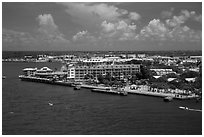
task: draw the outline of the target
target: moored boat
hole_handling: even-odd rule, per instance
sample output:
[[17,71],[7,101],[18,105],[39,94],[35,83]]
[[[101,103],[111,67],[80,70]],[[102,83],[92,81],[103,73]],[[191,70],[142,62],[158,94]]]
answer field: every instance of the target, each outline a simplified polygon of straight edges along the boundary
[[74,85],[74,90],[80,90],[81,88],[81,86],[80,85],[76,85],[75,87]]
[[166,98],[165,96],[163,100],[166,102],[171,102],[173,99],[173,97],[171,97],[167,96]]
[[107,93],[112,94],[116,94],[120,95],[127,96],[127,92],[123,90],[115,89],[102,89],[96,88],[98,89],[93,89],[90,91],[95,92]]

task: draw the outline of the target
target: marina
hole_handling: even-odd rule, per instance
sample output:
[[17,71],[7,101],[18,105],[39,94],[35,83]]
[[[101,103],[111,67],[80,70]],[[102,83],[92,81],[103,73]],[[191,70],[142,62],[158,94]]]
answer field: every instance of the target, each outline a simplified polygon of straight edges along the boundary
[[[188,134],[193,134],[200,133],[202,125],[201,119],[202,117],[201,113],[192,113],[195,111],[182,111],[182,109],[178,109],[178,106],[187,106],[188,108],[192,108],[200,110],[202,109],[202,101],[197,102],[193,99],[180,101],[175,99],[170,103],[164,103],[162,99],[151,96],[136,95],[128,93],[128,95],[124,97],[116,94],[110,95],[107,93],[102,93],[92,92],[90,90],[96,88],[92,84],[90,89],[87,84],[79,90],[74,90],[74,85],[70,86],[50,86],[53,84],[37,84],[40,82],[26,82],[19,80],[18,75],[21,74],[23,69],[29,66],[41,68],[45,66],[53,69],[62,65],[58,63],[41,63],[37,64],[33,63],[10,63],[3,63],[3,69],[4,75],[8,77],[3,80],[3,108],[3,126],[5,127],[3,130],[5,134],[9,133],[14,134],[34,134],[37,132],[43,132],[43,129],[51,128],[55,127],[55,129],[50,129],[48,134],[61,134],[62,132],[68,134],[74,134],[79,133],[71,129],[80,130],[81,134],[87,134],[87,130],[91,134],[96,134],[104,131],[100,128],[96,128],[96,125],[105,127],[106,133],[113,134],[140,134],[144,132],[130,128],[134,127],[137,129],[144,128],[146,134],[171,134],[172,132],[176,134]],[[50,123],[47,119],[52,119],[55,121]],[[181,128],[174,128],[175,124],[180,127]],[[31,126],[27,126],[28,120]],[[77,120],[80,123],[75,126]],[[40,121],[42,122],[40,128],[39,125]],[[155,126],[155,121],[159,126]],[[66,128],[68,124],[70,128]],[[126,129],[123,125],[127,125]],[[56,120],[56,115],[59,121]],[[179,119],[176,117],[183,117]],[[104,122],[110,123],[108,125]],[[6,120],[12,118],[12,120]],[[113,126],[108,126],[109,125],[115,125]],[[115,121],[120,121],[119,123]]]
[[2,6],[2,103],[2,135],[118,135],[203,135],[202,124],[202,59],[202,7],[202,2],[138,2],[134,1],[122,2],[40,2],[9,2],[3,1]]
[[[164,101],[170,101],[173,99],[181,99],[179,100],[190,99],[199,98],[199,96],[194,94],[190,94],[176,93],[175,91],[169,92],[164,92],[163,90],[155,89],[151,89],[150,91],[150,87],[146,85],[136,85],[126,86],[123,88],[117,88],[113,90],[113,88],[109,86],[110,87],[98,85],[92,85],[80,83],[76,84],[78,82],[65,81],[55,80],[52,78],[43,78],[35,77],[20,75],[19,78],[24,81],[28,81],[35,82],[43,83],[57,85],[65,86],[74,87],[75,90],[78,90],[82,88],[90,89],[94,92],[112,93],[117,94],[127,95],[127,93],[134,94],[142,95],[159,97],[163,97],[164,99]],[[122,93],[121,90],[121,89],[123,89]]]

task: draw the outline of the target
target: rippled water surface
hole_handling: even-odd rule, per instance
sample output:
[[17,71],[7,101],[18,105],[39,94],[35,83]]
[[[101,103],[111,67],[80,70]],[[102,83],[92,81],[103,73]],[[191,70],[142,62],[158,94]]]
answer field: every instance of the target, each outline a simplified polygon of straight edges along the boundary
[[[73,135],[77,134],[86,135],[94,134],[101,135],[101,134],[105,135],[109,134],[120,135],[140,134],[147,135],[160,134],[165,135],[170,134],[174,135],[179,134],[202,134],[202,113],[200,112],[186,111],[178,109],[179,106],[186,106],[190,108],[201,109],[202,105],[200,101],[198,104],[195,100],[189,100],[185,101],[175,100],[172,102],[167,103],[163,102],[162,98],[143,96],[130,94],[127,96],[112,95],[92,92],[88,89],[74,90],[70,87],[42,84],[44,83],[35,83],[18,80],[18,75],[22,73],[22,69],[26,67],[39,67],[47,66],[53,69],[60,68],[61,64],[57,63],[7,63],[3,62],[2,66],[3,68],[2,72],[7,78],[2,80],[2,129],[3,134],[25,134],[30,135],[35,134],[39,135],[40,134],[66,134]],[[52,102],[53,106],[48,105]]]

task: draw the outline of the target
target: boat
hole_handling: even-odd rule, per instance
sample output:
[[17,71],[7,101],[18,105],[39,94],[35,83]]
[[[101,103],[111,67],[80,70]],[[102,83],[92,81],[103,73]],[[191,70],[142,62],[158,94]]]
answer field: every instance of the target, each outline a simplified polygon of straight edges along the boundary
[[173,97],[167,96],[168,97],[164,97],[163,101],[164,99],[164,102],[171,102],[173,99]]
[[83,88],[92,89],[105,89],[103,90],[107,89],[111,89],[111,87],[108,87],[100,85],[91,85],[85,84],[81,84],[82,89]]
[[196,103],[197,103],[201,100],[203,99],[201,97],[197,97],[199,98],[196,98]]
[[197,109],[193,109],[186,107],[181,106],[178,108],[184,110],[193,111],[202,112],[202,110]]
[[53,106],[53,103],[49,103],[51,102],[47,103],[50,105],[48,106]]
[[2,76],[2,79],[6,79],[6,76]]
[[76,85],[75,87],[74,85],[74,90],[80,90],[81,88],[81,86],[80,85]]
[[179,109],[188,110],[190,108],[181,106],[180,105]]
[[94,92],[107,93],[112,94],[116,94],[124,96],[127,96],[127,92],[123,90],[113,89],[104,89],[96,88],[98,89],[93,89],[90,91]]

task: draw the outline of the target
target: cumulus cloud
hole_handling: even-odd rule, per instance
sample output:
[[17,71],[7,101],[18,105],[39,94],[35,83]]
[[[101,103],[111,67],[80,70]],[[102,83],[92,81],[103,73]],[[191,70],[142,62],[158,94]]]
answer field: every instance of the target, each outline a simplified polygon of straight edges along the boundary
[[106,21],[103,21],[101,25],[102,27],[104,32],[110,32],[114,30],[115,25],[113,23],[109,23],[105,20]]
[[197,14],[196,13],[195,11],[181,10],[181,11],[178,16],[173,16],[173,13],[174,9],[170,9],[169,11],[164,11],[162,12],[163,18],[165,18],[172,17],[168,19],[167,18],[164,22],[160,21],[162,20],[156,19],[151,20],[147,26],[143,27],[140,32],[136,37],[136,39],[141,40],[148,40],[146,39],[163,41],[165,40],[176,41],[181,41],[200,42],[202,39],[201,31],[197,31],[190,28],[186,25],[186,22],[189,20],[200,22],[201,22],[202,18],[202,16]]
[[90,34],[86,29],[85,31],[81,31],[75,34],[72,39],[73,39],[73,41],[85,40],[89,39],[87,40],[94,40],[95,38],[95,37],[90,35]]
[[171,27],[175,27],[185,23],[186,21],[190,19],[198,22],[202,22],[202,15],[197,15],[195,11],[181,10],[180,14],[178,16],[174,16],[170,19],[168,19],[166,20],[166,24]]
[[134,12],[130,12],[129,14],[129,18],[132,20],[135,20],[136,21],[140,19],[141,17],[138,13]]
[[29,33],[17,31],[6,29],[3,28],[2,31],[2,41],[8,43],[19,43],[17,44],[27,43],[27,44],[29,43],[36,42],[36,39]]
[[167,34],[169,30],[168,29],[165,25],[166,24],[162,23],[159,19],[154,19],[150,21],[148,25],[143,28],[140,32],[140,36],[139,37],[143,38],[147,38],[156,39],[165,40],[166,38],[166,34]]
[[140,19],[140,15],[138,13],[134,12],[129,13],[129,11],[127,10],[116,7],[116,5],[113,5],[109,3],[58,3],[66,7],[66,13],[70,15],[72,17],[71,19],[75,22],[85,27],[90,30],[94,28],[96,29],[96,28],[100,27],[101,23],[106,20],[107,21],[113,23],[117,22],[121,20],[125,20],[127,22],[131,22],[131,20],[138,20]]
[[163,18],[168,18],[172,17],[174,9],[173,7],[171,8],[169,9],[171,10],[162,11],[161,16]]
[[187,26],[178,26],[180,27],[176,27],[171,30],[168,34],[169,38],[170,39],[174,41],[187,41],[196,42],[201,41],[202,37],[202,35],[201,31],[195,31],[191,29]]
[[106,21],[102,22],[101,27],[102,27],[102,31],[101,36],[105,38],[123,40],[130,40],[134,39],[135,35],[136,35],[135,31],[136,29],[136,25],[132,24],[127,24],[125,21],[121,20],[115,23],[111,23]]
[[59,31],[58,27],[55,23],[53,18],[51,14],[42,14],[44,15],[39,15],[37,18],[37,22],[38,20],[39,26],[38,31],[40,35],[39,38],[43,40],[45,40],[49,42],[70,42],[65,38],[64,34]]
[[186,25],[184,26],[177,25],[172,28],[172,25],[171,28],[167,22],[166,24],[162,22],[158,19],[154,19],[150,21],[148,25],[144,27],[136,37],[136,39],[141,40],[148,40],[146,39],[154,40],[165,41],[163,40],[181,41],[188,41],[195,42],[201,41],[202,37],[201,35],[201,31],[196,31],[191,29],[187,26]]
[[[24,32],[17,31],[13,30],[3,29],[2,32],[2,40],[4,44],[4,48],[11,50],[17,45],[18,46],[25,50],[29,50],[28,49],[32,50],[41,49],[45,50],[49,50],[66,48],[67,44],[70,43],[69,40],[65,39],[65,36],[59,31],[58,27],[55,23],[53,18],[51,14],[46,14],[42,15],[39,15],[36,19],[38,22],[39,27],[38,28],[34,33]],[[6,44],[10,46],[5,47]],[[32,47],[30,46],[31,44],[32,46]]]
[[73,17],[76,18],[84,20],[87,20],[95,22],[103,20],[113,21],[118,19],[121,16],[127,13],[127,11],[125,10],[121,10],[116,7],[115,6],[102,3],[95,4],[85,3],[59,3],[67,7],[66,12]]

